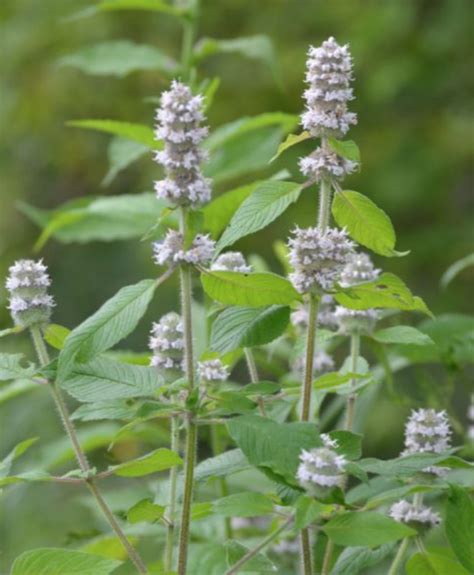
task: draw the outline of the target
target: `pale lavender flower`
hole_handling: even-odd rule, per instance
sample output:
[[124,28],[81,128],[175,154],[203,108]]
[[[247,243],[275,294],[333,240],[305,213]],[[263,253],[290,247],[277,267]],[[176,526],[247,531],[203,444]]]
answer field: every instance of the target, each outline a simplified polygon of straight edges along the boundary
[[211,265],[211,270],[216,271],[228,271],[244,273],[248,273],[252,272],[252,267],[247,264],[244,257],[241,252],[230,251],[219,255],[216,259]]
[[319,488],[329,488],[341,485],[344,476],[344,472],[347,461],[344,456],[337,454],[333,449],[326,447],[321,447],[309,450],[303,450],[300,456],[300,464],[297,471],[297,478],[300,485],[311,494],[316,494]]
[[200,362],[199,361],[197,367],[200,380],[204,382],[226,381],[229,376],[229,370],[227,366],[222,363],[220,359],[212,359]]
[[160,369],[181,371],[183,369],[184,351],[183,325],[181,317],[176,312],[170,312],[162,317],[159,322],[153,324],[149,341],[149,348],[153,353],[150,364]]
[[157,110],[156,117],[158,122],[155,133],[156,139],[164,142],[164,149],[155,153],[155,160],[164,168],[166,176],[163,180],[155,182],[155,190],[158,198],[164,199],[175,205],[190,205],[194,207],[201,205],[209,201],[211,196],[210,181],[204,177],[201,171],[201,165],[208,155],[198,146],[208,134],[208,128],[201,125],[205,118],[203,112],[203,99],[200,95],[194,96],[188,86],[174,80],[170,90],[162,94],[161,101],[161,107]]
[[345,231],[331,228],[322,231],[318,228],[310,228],[302,229],[298,228],[293,232],[294,236],[288,240],[289,252],[289,260],[295,271],[289,277],[296,289],[301,293],[313,292],[318,293],[332,290],[339,279],[344,267],[352,256],[354,248],[353,242],[349,240]]
[[374,267],[373,263],[368,255],[364,253],[355,253],[345,266],[341,274],[341,285],[344,287],[350,287],[362,283],[372,281],[378,278],[380,274],[380,270]]
[[51,283],[46,267],[41,260],[37,261],[31,260],[19,260],[9,268],[9,275],[6,281],[6,287],[10,294],[9,304],[8,308],[16,325],[27,327],[37,324],[44,324],[49,322],[53,308],[55,304],[53,297],[46,292]]
[[405,500],[400,500],[400,501],[392,505],[389,512],[390,517],[399,522],[410,524],[418,524],[421,526],[433,527],[440,524],[441,518],[439,514],[435,512],[429,507],[422,505],[412,504]]
[[340,180],[357,170],[358,166],[357,162],[351,161],[344,158],[332,150],[321,147],[318,147],[312,154],[300,159],[299,164],[300,170],[302,174],[312,181],[318,182],[322,180],[333,179]]
[[174,230],[168,230],[165,237],[162,241],[153,243],[154,258],[155,264],[172,266],[184,263],[196,265],[205,265],[211,261],[214,253],[215,243],[209,236],[200,234],[196,235],[188,249],[184,250],[184,243],[182,234]]

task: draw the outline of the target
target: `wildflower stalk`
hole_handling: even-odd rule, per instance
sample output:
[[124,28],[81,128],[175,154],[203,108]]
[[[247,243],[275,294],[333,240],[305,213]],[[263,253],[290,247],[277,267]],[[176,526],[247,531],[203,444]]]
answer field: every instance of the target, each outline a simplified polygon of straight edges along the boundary
[[[137,551],[133,548],[102,495],[93,477],[86,477],[85,482],[111,527],[122,544],[126,551],[130,559],[134,564],[138,572],[142,574],[147,574],[148,570]],[[77,433],[59,388],[55,383],[50,382],[49,386],[53,399],[60,414],[63,424],[72,444],[75,455],[81,470],[86,476],[91,474],[92,470],[85,454],[80,445]],[[42,366],[47,365],[50,361],[47,349],[43,339],[39,325],[38,324],[30,326],[30,330],[36,352],[39,360]]]
[[[350,345],[351,353],[351,372],[355,374],[357,371],[358,360],[360,352],[360,335],[358,331],[351,334],[351,341]],[[353,392],[348,396],[347,405],[345,429],[349,431],[352,431],[355,413],[356,393]],[[351,378],[351,387],[356,386],[356,378]]]
[[252,352],[249,348],[244,348],[244,353],[250,377],[251,383],[258,383],[259,379],[258,373],[256,365],[255,359]]
[[404,538],[400,545],[392,563],[388,572],[388,575],[397,575],[398,572],[402,565],[403,560],[409,545],[409,538]]
[[[171,571],[173,566],[173,558],[174,542],[176,502],[177,492],[177,478],[178,470],[176,466],[171,468],[169,476],[169,502],[167,530],[164,564],[165,571]],[[177,452],[179,451],[179,417],[173,416],[170,423],[171,433],[171,439],[170,446],[172,451]]]
[[319,298],[310,293],[308,327],[306,343],[305,362],[302,405],[301,410],[301,421],[309,421],[310,417],[310,412],[312,391],[313,377],[314,357],[317,315],[319,304]]

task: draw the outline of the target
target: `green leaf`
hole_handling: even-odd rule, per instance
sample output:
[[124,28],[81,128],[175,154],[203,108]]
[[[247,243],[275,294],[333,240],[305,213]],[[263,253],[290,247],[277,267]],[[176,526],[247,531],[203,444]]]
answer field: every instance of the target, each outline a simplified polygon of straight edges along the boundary
[[96,5],[84,10],[84,16],[88,16],[100,12],[127,10],[140,10],[160,12],[179,17],[188,16],[190,12],[188,9],[174,6],[171,3],[160,0],[103,0]]
[[178,465],[182,464],[182,458],[175,452],[166,448],[160,448],[141,457],[109,468],[115,475],[126,477],[139,477],[165,470]]
[[[126,169],[130,165],[147,154],[149,154],[149,146],[120,137],[115,137],[109,142],[108,151],[109,169],[101,184],[103,186],[108,186],[122,170]],[[157,145],[157,149],[161,146]],[[157,199],[155,195],[155,200]]]
[[[128,557],[127,552],[119,538],[115,536],[102,535],[102,536],[95,537],[80,548],[79,550],[85,552],[120,561],[127,561]],[[138,543],[138,537],[134,536],[127,536],[128,541],[134,546]]]
[[469,267],[474,266],[474,253],[473,253],[455,262],[446,270],[441,279],[441,284],[443,288],[446,288],[453,280],[460,273]]
[[273,503],[271,499],[260,493],[250,491],[233,494],[214,501],[213,506],[214,513],[228,517],[251,517],[269,514],[273,512]]
[[361,570],[376,565],[394,552],[394,544],[386,544],[374,550],[363,547],[351,547],[344,549],[338,558],[336,563],[331,571],[331,575],[354,575],[366,572]]
[[320,446],[322,442],[313,423],[285,423],[281,424],[269,419],[254,415],[246,415],[231,419],[227,424],[228,431],[236,443],[240,447],[250,463],[257,467],[269,470],[274,474],[274,479],[285,484],[297,485],[295,477],[299,462],[299,456],[302,450]]
[[40,389],[38,383],[31,380],[16,380],[11,383],[4,385],[0,388],[0,405],[18,396],[22,395],[31,391]]
[[338,140],[334,138],[328,138],[328,143],[331,148],[340,156],[348,160],[359,163],[360,161],[360,153],[359,149],[357,145],[354,141],[350,140],[344,141]]
[[447,511],[445,527],[447,537],[457,557],[464,567],[470,572],[474,572],[474,503],[467,490],[455,485],[451,485],[447,506]]
[[65,341],[70,332],[69,328],[56,324],[49,324],[44,331],[43,334],[45,341],[52,347],[59,350],[63,348]]
[[195,471],[195,481],[205,481],[213,477],[225,477],[237,472],[249,469],[250,465],[241,449],[233,449],[229,451],[207,459],[198,464]]
[[237,211],[232,218],[229,225],[225,230],[216,247],[216,253],[220,252],[224,248],[235,243],[239,239],[264,228],[272,222],[278,217],[287,209],[289,205],[297,201],[302,189],[302,185],[292,182],[269,180],[260,184],[248,198],[242,203]]
[[331,507],[318,502],[314,498],[303,495],[298,498],[296,505],[295,524],[295,529],[303,529],[312,523]]
[[238,391],[238,393],[246,396],[259,395],[271,395],[278,392],[281,388],[281,385],[279,383],[262,381],[258,383],[252,384],[248,384],[242,387]]
[[141,522],[154,522],[160,519],[165,514],[165,507],[162,506],[155,503],[150,499],[143,499],[130,508],[127,513],[127,520],[133,524]]
[[427,335],[412,326],[394,326],[379,330],[372,335],[373,339],[382,343],[396,343],[408,345],[415,345],[419,346],[432,345],[434,344],[433,340]]
[[228,191],[218,196],[203,208],[204,220],[204,226],[205,230],[210,232],[213,238],[217,238],[227,226],[235,212],[246,198],[256,189],[260,182],[254,182],[254,183],[239,187]]
[[283,306],[273,306],[261,308],[231,306],[224,310],[214,321],[212,325],[210,348],[223,355],[240,347],[251,347],[263,345],[272,341],[278,337],[284,332],[289,321],[290,311],[289,307]]
[[[239,575],[263,575],[267,573],[276,573],[278,568],[264,555],[262,553],[258,553],[246,562],[239,571]],[[225,547],[227,551],[227,562],[229,567],[231,567],[251,550],[237,541],[231,540],[225,543]]]
[[416,531],[379,513],[358,511],[359,512],[347,512],[335,517],[322,527],[322,529],[333,543],[338,545],[351,547],[355,546],[366,547],[375,547],[389,542],[416,535]]
[[367,197],[355,191],[343,191],[335,195],[332,205],[332,213],[338,225],[346,229],[348,233],[354,240],[378,254],[390,257],[404,255],[408,252],[400,253],[395,250],[396,236],[390,218]]
[[285,140],[279,145],[277,152],[270,161],[272,162],[278,158],[281,154],[291,147],[300,143],[310,138],[311,138],[311,134],[306,131],[299,134],[289,134]]
[[426,305],[421,298],[414,296],[402,280],[393,274],[389,273],[383,273],[378,279],[370,282],[360,284],[346,288],[339,288],[339,290],[334,296],[337,302],[348,308],[361,310],[373,308],[391,308],[409,311],[419,311],[428,315],[432,315]]
[[361,377],[361,374],[344,373],[334,372],[330,372],[318,377],[313,384],[313,388],[318,391],[324,391],[331,390],[340,386],[346,384],[351,381],[355,377]]
[[460,563],[449,557],[429,552],[431,553],[417,553],[410,558],[406,565],[406,571],[407,575],[469,575],[470,571],[466,571]]
[[100,358],[85,364],[74,364],[66,377],[61,383],[61,387],[77,400],[83,402],[96,402],[150,396],[154,396],[159,388],[163,385],[163,380],[155,368],[126,364],[104,358]]
[[136,412],[136,409],[132,406],[128,405],[125,400],[110,400],[108,397],[107,401],[91,403],[87,403],[81,406],[72,414],[71,419],[85,421],[114,420],[132,419]]
[[23,367],[21,364],[24,359],[23,354],[16,354],[0,353],[0,381],[5,381],[19,379],[31,379],[36,371],[35,365],[31,364],[27,367]]
[[438,465],[443,467],[472,469],[474,465],[459,458],[446,454],[440,454],[420,453],[404,456],[389,460],[380,460],[373,458],[362,459],[359,463],[365,471],[376,474],[400,477],[410,476],[421,471],[425,468]]
[[177,69],[177,63],[154,46],[139,44],[126,40],[110,41],[83,48],[77,52],[62,57],[59,61],[59,65],[72,67],[92,75],[111,75],[119,77],[124,77],[133,72],[147,70],[157,70],[171,76]]
[[98,354],[110,348],[133,331],[146,310],[156,288],[156,280],[144,280],[136,284],[122,288],[95,313],[71,332],[66,339],[64,347],[59,355],[58,368],[58,381],[63,381],[70,372],[75,362],[84,363],[90,360]]
[[197,44],[194,50],[194,59],[201,60],[215,54],[221,54],[236,53],[251,59],[261,60],[268,65],[275,77],[278,75],[277,60],[273,44],[270,38],[265,35],[255,35],[253,36],[241,37],[233,39],[224,39],[202,38]]
[[337,430],[329,432],[329,436],[333,439],[337,441],[338,445],[335,449],[337,453],[344,455],[348,460],[355,460],[360,458],[362,453],[362,435],[344,430]]
[[42,548],[24,552],[14,561],[10,575],[108,575],[119,566],[122,562],[105,558],[99,555],[64,549],[46,548]]
[[35,437],[23,441],[16,445],[4,459],[0,463],[0,478],[6,477],[9,473],[12,465],[14,461],[26,452],[32,445],[38,441],[39,437]]
[[71,120],[66,123],[67,126],[98,131],[120,136],[145,145],[152,149],[157,149],[161,146],[155,139],[154,133],[152,128],[146,125],[142,124],[103,119],[86,119],[82,120]]
[[216,301],[224,304],[255,307],[262,307],[276,304],[287,305],[302,298],[289,281],[282,277],[272,273],[258,273],[244,274],[236,272],[212,272],[204,270],[201,275],[202,285],[207,294]]

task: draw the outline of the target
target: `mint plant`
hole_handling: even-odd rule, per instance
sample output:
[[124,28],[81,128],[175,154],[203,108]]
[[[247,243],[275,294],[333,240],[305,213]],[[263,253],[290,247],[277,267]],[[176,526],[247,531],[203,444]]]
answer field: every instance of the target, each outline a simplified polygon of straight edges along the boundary
[[[281,112],[240,119],[210,131],[205,118],[218,83],[200,79],[199,62],[215,52],[235,51],[265,60],[271,46],[265,38],[196,41],[197,1],[187,5],[125,0],[105,0],[81,16],[101,11],[133,9],[162,11],[183,23],[182,61],[165,60],[170,83],[159,99],[154,132],[150,126],[107,120],[83,120],[73,125],[120,135],[123,169],[151,148],[159,168],[154,193],[114,196],[64,206],[38,221],[44,226],[36,249],[52,237],[67,242],[140,238],[149,245],[149,256],[157,268],[156,277],[125,286],[73,330],[51,322],[62,302],[53,300],[54,284],[42,259],[13,262],[6,282],[13,325],[0,334],[20,339],[29,331],[37,357],[0,353],[0,380],[26,394],[39,386],[49,389],[79,466],[55,476],[48,467],[18,472],[12,466],[35,442],[26,438],[0,464],[0,481],[6,495],[19,484],[47,482],[85,487],[111,529],[87,544],[27,550],[12,562],[11,575],[141,573],[176,575],[259,573],[344,575],[360,573],[457,573],[464,575],[474,571],[473,526],[473,464],[468,461],[469,449],[458,440],[471,434],[461,433],[451,405],[446,401],[412,404],[400,457],[384,460],[365,456],[363,443],[367,410],[375,410],[379,392],[401,400],[402,392],[393,390],[398,371],[437,355],[440,324],[420,297],[414,295],[397,275],[377,269],[365,249],[387,258],[407,256],[395,249],[396,237],[390,218],[365,195],[343,188],[343,180],[361,167],[356,142],[344,139],[358,118],[351,110],[353,70],[351,51],[331,38],[308,51],[302,132],[293,135],[299,119]],[[284,273],[273,273],[263,258],[237,251],[234,244],[271,224],[305,193],[314,197],[315,226],[303,228],[288,220],[289,238],[273,246]],[[80,432],[98,420],[117,423],[111,445],[131,438],[141,447],[141,438],[152,437],[153,449],[138,456],[92,466]],[[312,138],[318,147],[298,162],[302,181],[290,181],[285,171],[214,195],[215,182],[263,168],[272,171],[272,160]],[[179,302],[147,327],[141,322],[153,298],[174,275],[179,279]],[[131,352],[115,347],[136,329],[150,329],[149,350]],[[108,502],[110,482],[125,482],[135,502],[115,507]],[[402,324],[402,311],[429,317],[418,327]],[[262,157],[255,146],[259,141],[266,150]]]

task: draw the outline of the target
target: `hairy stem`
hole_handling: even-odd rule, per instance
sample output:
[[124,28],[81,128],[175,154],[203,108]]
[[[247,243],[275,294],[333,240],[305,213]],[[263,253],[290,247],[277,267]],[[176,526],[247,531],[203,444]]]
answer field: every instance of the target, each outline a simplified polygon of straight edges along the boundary
[[[177,482],[178,470],[176,466],[171,468],[169,476],[169,501],[167,531],[164,563],[165,571],[171,571],[173,566],[173,560],[174,542],[176,502],[177,494]],[[178,417],[174,416],[171,420],[171,450],[177,452],[179,451],[179,422]]]
[[248,348],[244,348],[244,353],[250,377],[252,383],[258,383],[259,379],[258,373],[254,357],[252,351]]
[[[111,527],[127,552],[128,556],[134,564],[138,572],[142,574],[148,574],[147,568],[140,556],[130,543],[102,495],[93,478],[86,478],[85,481],[98,506],[101,510],[108,521]],[[55,383],[50,382],[49,385],[53,399],[60,414],[64,427],[73,447],[75,455],[81,470],[85,474],[90,474],[92,470],[89,464],[86,456],[80,444],[77,433],[59,388]],[[43,366],[49,363],[49,355],[40,330],[39,326],[32,326],[30,330],[39,361]]]
[[[351,369],[352,373],[357,373],[357,367],[360,350],[360,333],[353,333],[351,336]],[[352,432],[353,427],[355,412],[356,397],[356,393],[354,392],[348,396],[347,405],[345,429]],[[351,385],[353,388],[356,384],[356,379],[353,378],[351,381]]]
[[198,17],[199,5],[199,0],[187,0],[188,7],[191,9],[192,13],[184,22],[184,26],[182,42],[181,57],[181,62],[182,68],[181,73],[183,81],[188,83],[192,83],[194,79],[195,71],[193,67],[193,46],[195,38]]
[[330,215],[332,194],[332,190],[330,182],[322,179],[320,187],[319,209],[318,218],[318,227],[322,232],[328,227],[330,219]]
[[309,319],[306,343],[305,362],[304,370],[303,391],[301,414],[300,421],[309,421],[310,417],[310,412],[312,391],[314,359],[315,346],[316,326],[319,303],[319,299],[311,294],[309,304]]
[[333,542],[330,540],[327,541],[323,562],[321,575],[329,575],[330,573],[330,567],[334,546]]
[[239,572],[242,566],[256,555],[278,536],[282,532],[292,523],[294,517],[290,517],[280,526],[268,536],[258,545],[247,553],[236,563],[228,570],[225,573],[225,575],[234,575]]
[[397,575],[398,572],[402,565],[403,560],[409,544],[409,538],[405,538],[401,543],[396,554],[388,572],[388,575]]

